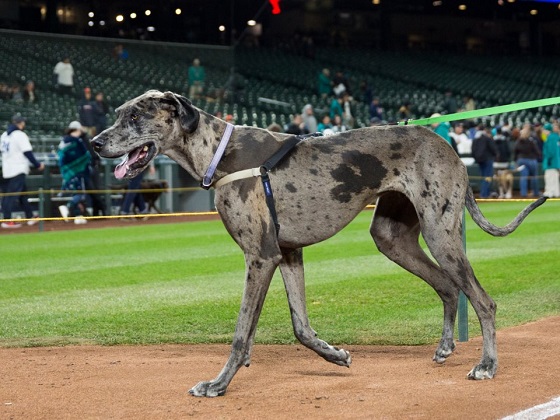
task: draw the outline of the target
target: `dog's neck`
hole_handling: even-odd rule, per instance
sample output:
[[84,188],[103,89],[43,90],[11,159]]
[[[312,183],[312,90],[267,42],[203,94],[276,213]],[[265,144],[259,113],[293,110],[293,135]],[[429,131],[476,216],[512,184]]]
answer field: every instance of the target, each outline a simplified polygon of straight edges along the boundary
[[[173,143],[172,149],[164,153],[174,160],[198,181],[201,181],[217,149],[227,125],[226,122],[199,109],[200,115],[200,122],[194,133],[188,134],[183,132],[178,135]],[[281,140],[289,135],[273,133],[263,129],[254,127],[237,127],[233,131],[228,145],[215,173],[214,181],[232,172],[260,166],[277,150],[281,147]]]
[[[201,180],[217,149],[227,124],[226,122],[203,111],[197,109],[200,114],[200,123],[194,133],[188,134],[185,132],[180,133],[177,139],[170,150],[165,153],[174,160],[199,182]],[[231,137],[235,137],[235,130]]]

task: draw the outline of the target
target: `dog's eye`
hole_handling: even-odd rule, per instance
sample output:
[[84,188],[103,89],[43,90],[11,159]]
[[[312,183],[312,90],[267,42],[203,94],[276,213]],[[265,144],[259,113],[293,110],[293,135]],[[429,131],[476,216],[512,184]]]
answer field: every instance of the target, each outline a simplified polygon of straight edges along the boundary
[[139,116],[136,114],[131,114],[130,117],[131,120],[134,121],[134,122],[138,120]]

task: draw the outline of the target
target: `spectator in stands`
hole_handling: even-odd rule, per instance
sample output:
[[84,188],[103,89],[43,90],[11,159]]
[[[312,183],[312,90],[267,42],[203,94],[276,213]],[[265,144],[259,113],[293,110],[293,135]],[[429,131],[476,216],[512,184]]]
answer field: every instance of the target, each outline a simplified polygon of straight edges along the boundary
[[454,139],[457,149],[457,151],[460,156],[470,156],[472,152],[472,141],[464,132],[464,127],[462,123],[457,123],[454,127],[452,132],[448,134]]
[[463,99],[463,107],[462,105],[461,111],[472,111],[476,109],[476,104],[472,95],[473,94],[467,94]]
[[22,92],[19,84],[15,83],[12,87],[12,94],[11,99],[17,104],[23,104],[24,101]]
[[457,101],[451,90],[447,90],[445,93],[444,108],[443,108],[445,113],[448,114],[456,113],[458,109],[458,106]]
[[105,100],[103,92],[97,92],[95,96],[94,106],[95,122],[95,131],[97,135],[107,128],[107,115],[109,112],[109,106]]
[[96,135],[96,122],[97,118],[96,109],[96,104],[92,97],[91,88],[85,87],[82,99],[78,103],[78,109],[79,119],[82,126],[85,132],[92,138]]
[[342,102],[341,104],[343,109],[342,120],[343,124],[350,129],[354,127],[354,119],[352,107],[352,103],[353,99],[347,91],[342,93]]
[[313,106],[310,104],[306,104],[302,110],[302,117],[304,125],[304,130],[308,133],[313,133],[317,132],[317,121],[314,112]]
[[342,119],[339,115],[335,115],[335,116],[332,122],[332,129],[334,133],[339,133],[347,131],[347,128],[343,123]]
[[29,104],[38,102],[38,97],[35,88],[35,83],[31,80],[26,83],[23,93],[23,98],[24,102]]
[[327,114],[325,114],[322,119],[321,123],[319,123],[317,128],[318,132],[324,133],[326,129],[327,130],[331,130],[331,132],[333,127],[332,125],[330,116]]
[[412,114],[411,111],[411,105],[409,101],[405,101],[401,106],[398,111],[398,118],[401,120],[406,120],[410,119]]
[[472,144],[472,154],[475,161],[479,166],[481,179],[480,188],[480,198],[490,198],[490,188],[493,177],[493,163],[498,153],[496,146],[491,136],[490,130],[482,124],[479,127]]
[[334,76],[332,80],[333,91],[336,96],[340,95],[344,92],[348,92],[350,95],[350,88],[349,83],[347,79],[342,71],[337,71]]
[[[59,207],[61,215],[65,218],[69,216],[78,217],[83,216],[87,214],[86,190],[89,182],[90,166],[92,158],[86,146],[81,138],[84,131],[80,123],[76,121],[70,123],[61,142],[57,153],[60,170],[62,177],[62,190],[67,190],[72,192],[72,196],[67,205],[63,205]],[[76,224],[87,223],[87,219],[75,219]]]
[[332,83],[330,77],[330,71],[328,68],[324,68],[318,76],[318,92],[322,99],[325,99],[331,95],[332,91]]
[[560,182],[559,178],[560,162],[560,137],[558,133],[560,132],[558,121],[552,124],[548,123],[544,125],[543,130],[546,136],[546,139],[543,146],[543,159],[542,166],[544,173],[545,188],[544,195],[548,197],[560,197]]
[[[32,151],[32,147],[28,137],[24,130],[26,123],[25,118],[20,115],[15,115],[12,120],[7,129],[0,137],[0,148],[2,156],[2,173],[4,180],[4,187],[3,191],[6,193],[20,193],[20,195],[15,195],[5,196],[2,203],[3,217],[6,219],[11,219],[13,206],[17,199],[25,214],[26,218],[32,219],[33,215],[31,207],[28,202],[26,192],[26,177],[30,171],[30,163],[41,172],[44,168],[44,164],[37,161]],[[18,228],[22,226],[14,222],[2,222],[1,228]],[[35,224],[35,221],[30,220],[26,223],[29,225]]]
[[5,83],[0,83],[0,99],[4,100],[8,100],[11,99],[11,88]]
[[[450,136],[450,124],[447,122],[439,122],[431,124],[433,131],[441,137],[454,149],[456,153],[458,153],[457,146],[455,142],[454,136]],[[433,113],[430,118],[434,118],[441,117],[441,114],[437,113]]]
[[58,62],[55,66],[53,72],[56,78],[56,87],[61,93],[71,95],[74,89],[74,70],[69,57],[64,57],[62,61]]
[[288,124],[285,130],[286,133],[289,134],[296,135],[300,135],[306,133],[302,116],[299,114],[295,114],[293,117],[292,121]]
[[226,83],[224,89],[224,97],[227,101],[232,102],[243,102],[246,82],[244,77],[236,71],[235,67],[231,67],[230,75]]
[[[140,214],[147,214],[147,207],[143,196],[140,190],[145,170],[135,177],[129,180],[127,187],[128,191],[124,196],[120,211],[120,215],[131,215],[134,211],[134,207],[136,207]],[[149,172],[151,175],[155,174],[155,166],[151,163],[149,167]],[[123,221],[135,221],[139,219],[135,218],[130,218],[122,218]],[[144,217],[142,220],[146,220]]]
[[189,98],[200,98],[203,92],[206,76],[204,67],[200,65],[200,61],[197,57],[192,61],[192,65],[188,69]]
[[335,115],[339,115],[342,118],[344,112],[343,107],[344,99],[344,95],[343,93],[337,96],[337,98],[333,98],[331,101],[329,109],[330,109],[329,113],[331,121],[334,119]]
[[515,161],[518,167],[523,168],[520,172],[520,179],[519,183],[520,187],[520,193],[521,197],[528,197],[528,177],[531,177],[531,185],[533,197],[539,197],[538,178],[538,159],[540,158],[541,154],[537,144],[537,140],[532,134],[532,126],[527,122],[520,131],[519,138],[515,143],[513,152]]
[[359,100],[360,100],[365,104],[368,106],[373,102],[374,96],[373,90],[369,85],[367,81],[363,80],[364,81],[361,81],[359,86],[360,90],[360,94],[361,96]]
[[369,106],[369,112],[370,120],[374,118],[376,118],[380,121],[384,120],[383,119],[383,109],[381,105],[380,104],[379,98],[375,97],[371,102]]

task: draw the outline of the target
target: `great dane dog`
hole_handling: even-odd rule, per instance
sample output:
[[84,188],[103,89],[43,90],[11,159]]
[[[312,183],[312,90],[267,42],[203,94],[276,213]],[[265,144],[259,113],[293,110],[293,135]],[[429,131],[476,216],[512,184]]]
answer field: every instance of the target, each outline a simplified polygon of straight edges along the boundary
[[[497,352],[495,332],[495,303],[481,287],[465,254],[462,243],[462,214],[465,205],[478,226],[493,236],[504,236],[512,232],[532,210],[544,202],[542,198],[530,204],[505,228],[496,227],[485,219],[475,201],[468,181],[466,168],[453,150],[442,138],[425,128],[413,125],[363,128],[327,137],[315,137],[303,140],[269,173],[278,224],[273,223],[272,213],[267,205],[264,185],[257,175],[225,182],[218,182],[233,173],[259,167],[286,142],[289,136],[254,127],[232,126],[193,106],[189,100],[177,94],[151,90],[118,107],[116,123],[92,139],[93,148],[104,158],[126,157],[115,170],[117,178],[131,178],[142,172],[159,152],[174,160],[196,179],[201,180],[212,165],[217,166],[210,183],[215,189],[215,205],[228,232],[244,252],[246,265],[245,286],[229,359],[215,379],[197,384],[189,392],[196,396],[222,396],[240,366],[249,365],[258,320],[273,273],[280,267],[287,294],[295,336],[304,345],[335,365],[350,366],[350,354],[319,339],[309,323],[306,305],[302,248],[333,236],[349,223],[370,203],[377,203],[370,232],[379,250],[389,258],[433,287],[444,303],[443,333],[433,359],[440,364],[454,351],[453,333],[459,290],[463,290],[476,311],[483,334],[482,360],[467,374],[470,379],[493,378],[497,369]],[[435,262],[419,246],[420,232]],[[233,128],[228,144],[224,149],[224,133]]]

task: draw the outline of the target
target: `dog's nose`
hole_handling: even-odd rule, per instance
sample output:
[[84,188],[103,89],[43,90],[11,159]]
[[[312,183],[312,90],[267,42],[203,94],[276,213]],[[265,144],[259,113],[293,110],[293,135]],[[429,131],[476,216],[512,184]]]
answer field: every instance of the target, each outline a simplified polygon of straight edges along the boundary
[[91,143],[94,150],[99,153],[102,149],[105,143],[105,142],[100,136],[96,136],[95,138],[91,140]]

